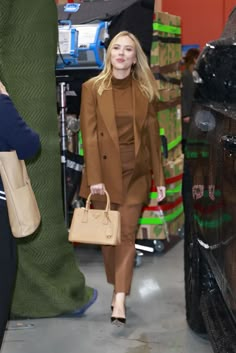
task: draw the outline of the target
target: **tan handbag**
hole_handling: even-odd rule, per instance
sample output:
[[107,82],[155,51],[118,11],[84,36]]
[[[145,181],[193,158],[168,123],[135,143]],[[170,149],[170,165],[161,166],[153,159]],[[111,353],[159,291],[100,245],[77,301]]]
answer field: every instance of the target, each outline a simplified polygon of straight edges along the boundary
[[116,211],[110,210],[110,198],[107,192],[105,191],[107,202],[105,210],[90,209],[90,201],[92,194],[89,195],[86,203],[86,207],[79,208],[75,208],[74,211],[70,229],[69,232],[69,241],[73,242],[93,244],[104,245],[117,245],[120,241],[120,212]]
[[41,218],[37,203],[26,168],[24,160],[19,160],[15,150],[9,152],[0,152],[0,173],[5,193],[11,229],[14,237],[19,238],[25,237],[33,233],[39,226]]

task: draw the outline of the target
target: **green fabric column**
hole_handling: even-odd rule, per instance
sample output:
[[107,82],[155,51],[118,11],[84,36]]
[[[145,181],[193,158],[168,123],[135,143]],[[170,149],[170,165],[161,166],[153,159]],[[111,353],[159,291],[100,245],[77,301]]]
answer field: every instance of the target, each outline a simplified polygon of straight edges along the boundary
[[28,164],[28,169],[39,205],[42,217],[41,227],[33,237],[18,241],[18,270],[11,314],[24,317],[47,317],[54,316],[80,308],[92,298],[93,290],[85,286],[85,279],[77,266],[72,245],[68,243],[62,208],[60,155],[56,106],[55,63],[57,40],[57,10],[54,0],[41,0],[37,1],[25,0],[0,0],[0,78],[5,84],[18,110],[30,126],[40,134],[42,147],[41,152],[37,158]]

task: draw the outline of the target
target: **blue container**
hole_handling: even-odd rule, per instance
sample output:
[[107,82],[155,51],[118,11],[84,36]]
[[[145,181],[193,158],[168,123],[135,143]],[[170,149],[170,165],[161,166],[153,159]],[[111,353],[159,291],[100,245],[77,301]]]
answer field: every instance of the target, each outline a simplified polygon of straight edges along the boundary
[[95,68],[102,69],[104,65],[105,56],[106,52],[104,45],[104,41],[107,35],[107,22],[102,21],[97,23],[91,23],[79,25],[74,25],[79,34],[78,39],[78,52],[79,54],[78,59],[78,63],[80,68]]
[[71,25],[71,21],[67,21],[65,20],[59,22],[58,33],[59,31],[59,37],[57,54],[57,62],[56,67],[59,68],[63,68],[67,66],[76,65],[78,65],[78,31],[74,28]]

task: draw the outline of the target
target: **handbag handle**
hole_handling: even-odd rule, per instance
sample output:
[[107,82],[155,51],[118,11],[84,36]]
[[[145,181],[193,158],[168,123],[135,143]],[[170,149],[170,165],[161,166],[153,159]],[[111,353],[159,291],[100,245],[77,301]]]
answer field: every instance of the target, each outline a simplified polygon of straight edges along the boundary
[[[106,196],[107,202],[105,210],[105,211],[107,214],[110,210],[110,197],[107,191],[105,189],[104,191]],[[86,204],[86,208],[85,208],[87,212],[90,208],[90,202],[92,195],[92,193],[90,193],[87,199]]]

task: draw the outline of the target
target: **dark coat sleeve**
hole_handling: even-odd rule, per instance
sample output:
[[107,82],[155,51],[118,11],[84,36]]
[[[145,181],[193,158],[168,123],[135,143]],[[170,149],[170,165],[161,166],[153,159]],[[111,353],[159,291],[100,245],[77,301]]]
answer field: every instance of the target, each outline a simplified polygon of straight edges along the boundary
[[187,117],[191,115],[193,99],[194,99],[194,84],[192,74],[189,70],[185,70],[182,75],[182,118]]
[[6,95],[0,93],[0,119],[1,123],[0,136],[0,150],[5,151],[12,150],[16,150],[19,159],[27,159],[32,157],[36,154],[40,147],[40,142],[39,135],[29,127],[21,117],[15,108],[13,103],[10,98]]

